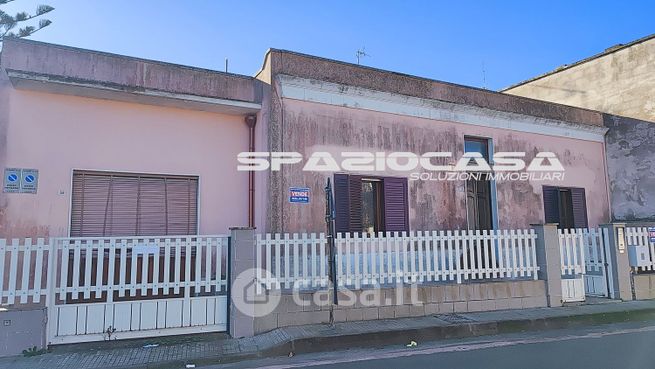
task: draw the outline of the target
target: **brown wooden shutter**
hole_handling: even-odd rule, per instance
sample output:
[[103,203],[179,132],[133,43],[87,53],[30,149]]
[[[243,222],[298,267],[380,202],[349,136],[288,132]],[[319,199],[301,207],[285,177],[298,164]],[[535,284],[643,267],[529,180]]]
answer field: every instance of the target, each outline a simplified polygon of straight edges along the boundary
[[559,197],[559,188],[555,187],[547,186],[543,186],[543,195],[544,207],[545,223],[560,223]]
[[350,231],[350,205],[349,182],[349,175],[345,174],[334,174],[334,188],[335,210],[335,229],[337,233],[344,233]]
[[363,228],[362,215],[362,177],[358,175],[349,175],[348,182],[348,186],[350,202],[350,209],[349,213],[350,225],[349,223],[350,232],[362,232]]
[[385,177],[383,180],[384,206],[384,230],[392,232],[399,231],[409,231],[408,198],[408,183],[407,178]]
[[571,199],[573,210],[573,220],[575,228],[587,228],[588,226],[587,212],[586,203],[585,192],[584,188],[571,188]]
[[167,176],[75,171],[73,177],[71,220],[71,236],[77,237],[108,236],[135,236],[188,235],[197,233],[197,201],[198,181],[197,177]]

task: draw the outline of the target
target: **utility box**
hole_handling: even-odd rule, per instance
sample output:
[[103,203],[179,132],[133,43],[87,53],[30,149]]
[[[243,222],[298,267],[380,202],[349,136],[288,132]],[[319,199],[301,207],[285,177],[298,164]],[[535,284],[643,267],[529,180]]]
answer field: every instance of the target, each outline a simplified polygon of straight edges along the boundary
[[629,245],[628,250],[629,262],[631,267],[645,267],[651,265],[650,255],[649,251],[649,247],[644,245]]
[[47,316],[45,307],[39,307],[15,309],[10,307],[0,307],[0,356],[10,356],[21,355],[24,350],[32,348],[36,346],[37,350],[45,348],[46,342],[46,328]]

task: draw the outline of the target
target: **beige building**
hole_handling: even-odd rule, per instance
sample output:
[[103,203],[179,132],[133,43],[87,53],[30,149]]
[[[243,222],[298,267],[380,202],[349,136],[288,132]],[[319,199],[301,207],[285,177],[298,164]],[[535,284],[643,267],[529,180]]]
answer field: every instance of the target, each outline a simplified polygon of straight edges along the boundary
[[601,53],[577,62],[560,67],[552,71],[512,86],[502,91],[509,94],[532,98],[600,111],[647,121],[655,121],[655,33],[624,45],[620,44],[609,48]]

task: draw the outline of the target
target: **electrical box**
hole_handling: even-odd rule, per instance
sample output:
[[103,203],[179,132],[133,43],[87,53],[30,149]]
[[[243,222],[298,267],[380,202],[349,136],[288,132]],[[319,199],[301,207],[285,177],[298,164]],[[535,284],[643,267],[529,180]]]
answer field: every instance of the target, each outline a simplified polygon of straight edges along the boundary
[[652,264],[651,263],[649,251],[649,247],[644,245],[628,245],[628,253],[630,265],[632,267],[644,267]]

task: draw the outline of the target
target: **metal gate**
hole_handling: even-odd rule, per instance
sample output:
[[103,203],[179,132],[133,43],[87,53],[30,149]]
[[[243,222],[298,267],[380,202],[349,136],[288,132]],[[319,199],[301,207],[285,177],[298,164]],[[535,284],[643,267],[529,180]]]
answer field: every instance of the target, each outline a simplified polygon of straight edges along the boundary
[[49,277],[51,287],[48,296],[48,342],[54,344],[208,332],[225,331],[227,327],[227,314],[228,292],[227,270],[229,251],[229,236],[172,236],[168,237],[95,238],[65,238],[55,239],[54,250],[50,255],[48,264],[55,267]]
[[610,264],[608,262],[608,230],[604,228],[567,229],[559,231],[560,249],[562,272],[562,289],[564,302],[574,302],[585,301],[586,296],[605,297],[610,297],[614,296],[612,284],[608,282],[612,279]]

